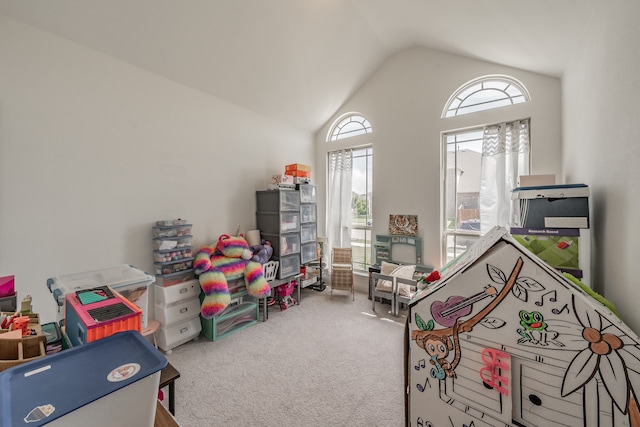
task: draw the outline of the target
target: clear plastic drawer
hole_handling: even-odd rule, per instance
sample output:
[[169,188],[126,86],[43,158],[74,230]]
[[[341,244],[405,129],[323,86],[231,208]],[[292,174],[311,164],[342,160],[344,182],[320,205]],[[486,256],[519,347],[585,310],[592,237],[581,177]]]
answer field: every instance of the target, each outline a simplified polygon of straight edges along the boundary
[[307,184],[307,185],[299,185],[300,197],[300,203],[316,203],[317,198],[316,195],[316,186]]
[[310,205],[301,205],[300,210],[300,219],[301,223],[315,223],[316,221],[316,207],[315,203]]
[[317,245],[315,242],[311,243],[302,245],[301,254],[301,264],[306,264],[313,261],[317,260],[318,256]]

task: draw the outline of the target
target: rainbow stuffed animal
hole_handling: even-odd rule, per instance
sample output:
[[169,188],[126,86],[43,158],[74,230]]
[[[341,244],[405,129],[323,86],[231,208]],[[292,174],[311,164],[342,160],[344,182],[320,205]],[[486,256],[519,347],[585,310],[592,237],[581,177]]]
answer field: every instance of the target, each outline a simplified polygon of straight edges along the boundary
[[228,282],[244,277],[248,294],[255,297],[262,298],[270,295],[271,289],[264,277],[261,263],[250,260],[252,254],[246,241],[243,237],[231,237],[227,235],[221,235],[216,244],[201,248],[196,254],[194,262],[195,273],[199,275],[199,281],[204,294],[204,298],[201,304],[201,314],[203,318],[209,319],[223,311],[230,304],[230,298]]

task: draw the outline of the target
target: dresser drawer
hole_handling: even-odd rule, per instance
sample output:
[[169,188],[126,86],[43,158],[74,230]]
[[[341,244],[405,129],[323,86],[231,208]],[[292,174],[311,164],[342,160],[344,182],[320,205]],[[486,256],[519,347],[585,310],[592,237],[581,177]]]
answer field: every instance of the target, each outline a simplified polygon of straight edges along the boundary
[[163,307],[161,306],[156,306],[155,315],[156,319],[165,327],[194,318],[199,316],[200,312],[200,299],[196,297],[189,300],[180,301],[171,305]]
[[168,351],[175,347],[176,347],[198,337],[202,328],[199,317],[197,317],[190,320],[166,328],[164,327],[159,328],[155,335],[157,344],[163,351]]
[[194,279],[189,281],[165,287],[156,286],[154,289],[155,295],[155,304],[158,306],[165,307],[167,306],[183,300],[192,299],[199,296],[201,288],[198,280]]

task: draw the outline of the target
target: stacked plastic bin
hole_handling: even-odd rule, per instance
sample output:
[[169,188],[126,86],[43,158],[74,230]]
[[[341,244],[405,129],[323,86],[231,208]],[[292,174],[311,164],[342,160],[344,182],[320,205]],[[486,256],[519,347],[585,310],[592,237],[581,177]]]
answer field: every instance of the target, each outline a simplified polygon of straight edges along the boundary
[[194,277],[192,238],[191,232],[192,226],[183,219],[157,221],[156,225],[152,227],[154,247],[154,265],[156,270],[155,303],[155,318],[160,322],[160,326],[155,336],[158,347],[168,353],[174,348],[198,337],[201,331],[201,326],[199,318],[200,310],[200,303],[199,299],[200,287],[198,280]]

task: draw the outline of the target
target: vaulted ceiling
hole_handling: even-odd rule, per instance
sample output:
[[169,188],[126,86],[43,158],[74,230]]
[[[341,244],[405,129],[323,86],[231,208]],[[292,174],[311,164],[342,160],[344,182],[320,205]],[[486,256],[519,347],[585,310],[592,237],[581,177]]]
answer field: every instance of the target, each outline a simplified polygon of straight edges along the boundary
[[50,0],[44,1],[0,0],[0,13],[138,67],[305,131],[316,132],[389,56],[407,48],[423,46],[553,76],[561,76],[594,16],[598,0],[206,0]]

